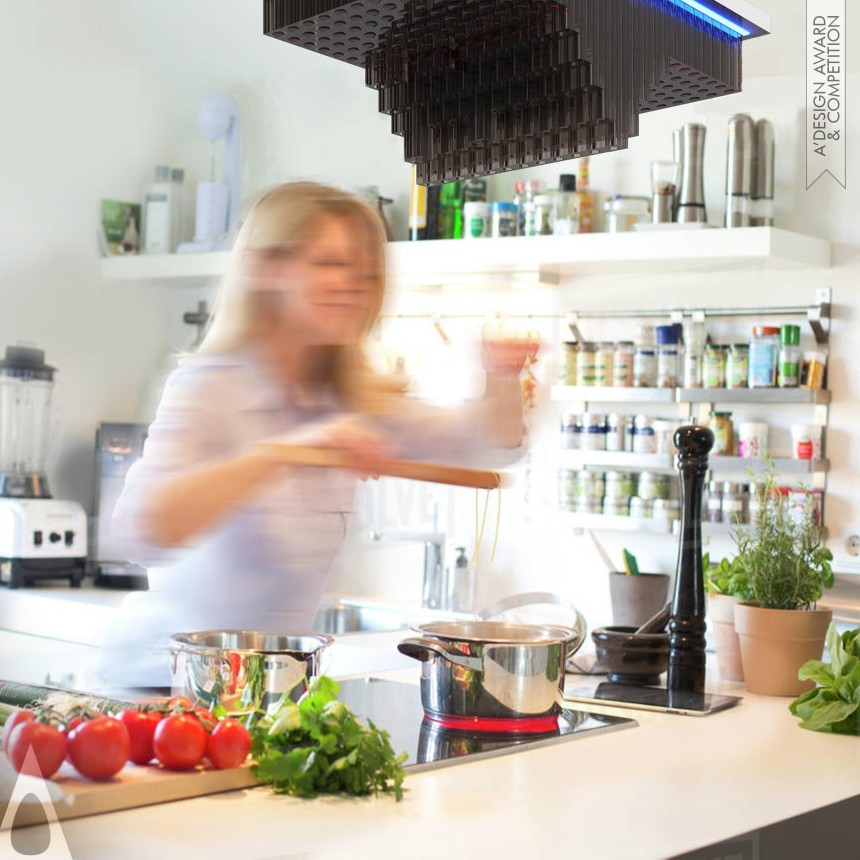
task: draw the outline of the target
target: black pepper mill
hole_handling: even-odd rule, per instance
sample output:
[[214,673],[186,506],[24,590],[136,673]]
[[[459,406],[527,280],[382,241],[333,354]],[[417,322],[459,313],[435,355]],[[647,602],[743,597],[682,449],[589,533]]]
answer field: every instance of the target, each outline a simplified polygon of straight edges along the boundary
[[674,595],[668,627],[669,641],[668,691],[700,693],[704,691],[705,675],[705,596],[702,560],[701,519],[703,491],[708,464],[708,455],[714,445],[714,434],[709,428],[697,425],[687,425],[679,428],[674,435],[675,446],[679,452],[678,461],[682,490],[682,524]]

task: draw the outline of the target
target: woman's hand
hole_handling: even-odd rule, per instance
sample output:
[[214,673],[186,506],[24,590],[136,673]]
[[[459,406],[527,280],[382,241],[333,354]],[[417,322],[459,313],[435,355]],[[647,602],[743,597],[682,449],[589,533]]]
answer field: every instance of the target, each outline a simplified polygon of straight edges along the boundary
[[281,437],[281,442],[325,449],[338,452],[344,457],[346,467],[360,475],[363,480],[369,477],[378,477],[383,463],[391,458],[390,445],[382,435],[368,426],[360,416],[346,415],[315,424],[287,437]]
[[484,324],[482,331],[482,360],[485,371],[491,376],[506,377],[518,377],[529,360],[535,360],[540,341],[533,332],[527,332],[509,324],[502,320],[494,320]]

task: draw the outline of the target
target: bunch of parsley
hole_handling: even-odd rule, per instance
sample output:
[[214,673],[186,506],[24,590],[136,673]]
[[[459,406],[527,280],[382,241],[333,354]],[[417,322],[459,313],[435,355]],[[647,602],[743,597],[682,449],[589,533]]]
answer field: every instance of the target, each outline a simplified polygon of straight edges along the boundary
[[275,708],[252,722],[252,758],[256,761],[254,772],[263,783],[271,784],[276,792],[310,799],[321,793],[348,793],[359,795],[383,792],[393,793],[397,801],[402,800],[403,766],[407,753],[396,755],[391,745],[388,733],[380,730],[370,721],[366,727],[337,697],[339,685],[329,677],[319,676],[310,681],[307,691],[296,704],[285,694]]

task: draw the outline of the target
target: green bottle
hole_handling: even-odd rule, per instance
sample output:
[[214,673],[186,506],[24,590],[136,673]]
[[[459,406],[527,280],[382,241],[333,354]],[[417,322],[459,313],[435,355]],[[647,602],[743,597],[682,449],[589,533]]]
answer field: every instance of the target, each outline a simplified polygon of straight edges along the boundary
[[458,239],[463,238],[463,194],[462,183],[458,181],[441,185],[438,215],[438,239]]

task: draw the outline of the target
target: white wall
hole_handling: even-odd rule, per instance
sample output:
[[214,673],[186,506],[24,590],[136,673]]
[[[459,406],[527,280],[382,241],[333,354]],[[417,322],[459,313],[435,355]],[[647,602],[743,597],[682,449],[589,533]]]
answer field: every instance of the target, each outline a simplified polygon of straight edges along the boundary
[[[182,312],[195,309],[203,290],[101,281],[94,236],[99,198],[140,199],[155,163],[185,167],[189,185],[207,173],[208,150],[196,130],[195,113],[198,98],[210,91],[229,91],[240,103],[244,136],[244,187],[249,198],[270,184],[300,177],[318,178],[347,185],[376,184],[396,201],[392,219],[402,237],[409,176],[400,140],[391,135],[360,70],[263,37],[260,1],[176,0],[17,3],[0,0],[0,67],[5,122],[0,151],[5,177],[0,203],[3,250],[0,260],[0,346],[22,339],[38,344],[59,370],[62,428],[52,477],[56,493],[90,503],[93,438],[98,420],[147,420],[171,350],[187,345],[195,332],[181,323]],[[836,469],[829,479],[828,515],[837,555],[847,533],[860,533],[860,504],[856,497],[860,380],[856,376],[860,214],[850,168],[848,192],[826,178],[805,191],[802,143],[804,59],[803,0],[757,0],[773,18],[773,34],[746,45],[744,94],[643,117],[641,133],[627,152],[601,156],[592,160],[592,185],[606,193],[647,193],[648,164],[671,153],[671,130],[692,118],[708,125],[706,194],[712,223],[721,222],[726,119],[740,110],[773,119],[777,137],[777,225],[834,240],[834,269],[757,276],[697,271],[664,279],[606,279],[597,290],[573,282],[558,291],[558,310],[618,304],[659,307],[695,304],[807,303],[817,286],[832,285],[836,307],[831,372],[834,401],[828,447]],[[577,592],[576,571],[594,566],[594,556],[582,540],[571,540],[555,558],[578,559],[568,565],[550,564],[532,553],[546,538],[536,526],[535,537],[508,548],[508,560],[487,590],[539,585]],[[858,136],[857,68],[849,63],[849,140],[856,156]],[[672,549],[654,548],[653,562],[672,567]],[[496,193],[503,197],[515,177],[507,174],[492,181]],[[553,183],[566,164],[533,171]],[[849,18],[860,9],[860,0],[849,0]]]

